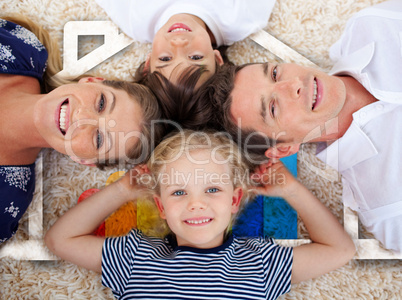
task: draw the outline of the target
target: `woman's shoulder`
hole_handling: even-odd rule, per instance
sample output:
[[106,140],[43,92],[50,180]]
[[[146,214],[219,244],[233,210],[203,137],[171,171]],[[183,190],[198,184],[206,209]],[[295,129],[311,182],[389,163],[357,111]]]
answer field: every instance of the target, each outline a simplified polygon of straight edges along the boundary
[[4,197],[8,198],[9,193],[4,193],[5,190],[9,190],[14,189],[23,193],[27,193],[31,188],[31,186],[35,184],[35,163],[27,165],[0,165],[0,193],[3,194],[1,198],[2,200]]
[[47,50],[34,34],[26,28],[7,20],[0,19],[0,72],[2,73],[34,77],[41,81],[46,68],[46,64],[48,56]]
[[0,209],[3,213],[0,222],[0,243],[4,242],[12,236],[17,231],[19,221],[33,199],[33,194],[35,187],[35,164],[20,166],[0,166]]

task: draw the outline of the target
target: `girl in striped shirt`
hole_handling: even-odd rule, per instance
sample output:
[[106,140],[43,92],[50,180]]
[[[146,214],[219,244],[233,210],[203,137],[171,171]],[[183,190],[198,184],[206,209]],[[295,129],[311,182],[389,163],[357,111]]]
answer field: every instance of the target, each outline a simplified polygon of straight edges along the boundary
[[[262,165],[250,175],[237,146],[222,133],[182,131],[164,140],[157,148],[146,166],[139,166],[130,171],[120,180],[110,185],[74,207],[58,220],[44,238],[50,250],[63,259],[102,273],[102,283],[111,289],[117,299],[275,299],[279,296],[290,291],[291,284],[318,276],[341,266],[351,259],[355,252],[354,244],[337,220],[323,204],[290,174],[281,162],[272,162]],[[233,236],[230,232],[232,221],[242,206],[247,202],[250,186],[260,194],[283,197],[295,208],[308,229],[312,242],[298,247],[282,247],[269,238],[245,238]],[[134,229],[125,237],[101,238],[91,234],[106,217],[125,203],[144,195],[150,191],[162,218],[166,220],[172,233],[163,239],[144,236],[139,230]]]

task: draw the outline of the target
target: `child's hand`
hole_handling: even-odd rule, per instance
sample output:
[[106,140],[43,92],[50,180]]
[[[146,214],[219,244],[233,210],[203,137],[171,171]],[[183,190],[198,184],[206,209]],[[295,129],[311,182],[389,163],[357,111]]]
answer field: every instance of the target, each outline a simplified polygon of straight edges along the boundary
[[141,184],[140,179],[142,175],[150,173],[146,164],[143,165],[138,165],[126,172],[126,173],[121,179],[116,182],[120,187],[120,191],[121,189],[123,193],[126,193],[126,197],[133,199],[137,198],[146,187]]
[[256,168],[251,176],[252,181],[257,184],[256,189],[259,194],[263,194],[269,196],[281,197],[285,198],[291,193],[298,182],[288,170],[283,163],[278,160],[270,160],[269,162],[261,165]]

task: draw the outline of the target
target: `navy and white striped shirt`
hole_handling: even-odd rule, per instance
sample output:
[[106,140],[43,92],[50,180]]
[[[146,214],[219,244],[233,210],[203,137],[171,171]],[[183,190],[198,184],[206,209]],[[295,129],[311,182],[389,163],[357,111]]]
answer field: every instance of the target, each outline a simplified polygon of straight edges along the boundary
[[237,238],[232,236],[221,246],[211,249],[198,249],[187,247],[177,247],[172,239],[162,239],[146,237],[141,231],[133,230],[127,236],[106,239],[102,251],[102,284],[112,289],[114,296],[119,299],[275,299],[281,295],[290,291],[291,283],[291,274],[293,259],[293,249],[275,244],[272,239],[256,238]]

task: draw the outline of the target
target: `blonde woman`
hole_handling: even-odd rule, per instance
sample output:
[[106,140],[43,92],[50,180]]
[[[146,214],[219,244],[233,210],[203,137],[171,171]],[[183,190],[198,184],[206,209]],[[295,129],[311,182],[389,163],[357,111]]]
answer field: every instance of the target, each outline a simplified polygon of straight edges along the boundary
[[79,81],[53,88],[59,84],[50,78],[59,70],[60,57],[58,49],[51,41],[47,32],[28,19],[19,18],[0,19],[0,138],[2,142],[0,148],[0,244],[10,238],[16,231],[20,219],[32,200],[35,183],[35,161],[41,148],[51,148],[68,155],[77,162],[90,165],[114,163],[121,159],[143,160],[149,155],[151,138],[159,139],[162,130],[157,128],[151,135],[150,126],[151,120],[160,118],[160,110],[152,93],[146,88],[140,85],[117,81],[110,81],[91,77],[83,78]]

